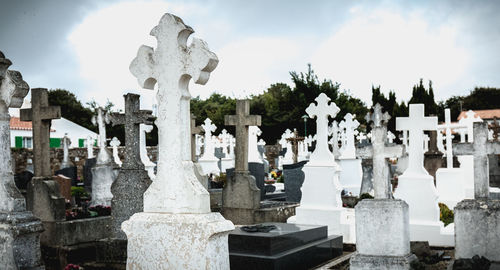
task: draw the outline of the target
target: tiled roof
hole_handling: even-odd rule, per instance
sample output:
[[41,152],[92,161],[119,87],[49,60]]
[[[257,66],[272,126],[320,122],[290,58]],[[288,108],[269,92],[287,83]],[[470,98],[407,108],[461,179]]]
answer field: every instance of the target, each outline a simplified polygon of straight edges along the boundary
[[[473,110],[475,113],[476,118],[478,116],[482,119],[492,119],[495,117],[498,119],[500,119],[500,109],[492,109],[488,110]],[[466,112],[467,111],[462,111],[459,115],[457,119],[458,120],[465,118]]]
[[14,117],[13,115],[10,119],[10,129],[13,130],[32,130],[32,122],[30,121],[21,121],[19,117]]

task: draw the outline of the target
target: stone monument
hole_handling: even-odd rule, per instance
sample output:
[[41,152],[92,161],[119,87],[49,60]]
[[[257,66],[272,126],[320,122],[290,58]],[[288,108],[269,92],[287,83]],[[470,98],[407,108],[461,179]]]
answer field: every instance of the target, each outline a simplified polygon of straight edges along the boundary
[[208,117],[201,126],[204,131],[204,150],[202,156],[198,160],[198,164],[200,164],[202,168],[203,174],[207,175],[210,174],[219,174],[220,170],[218,166],[219,159],[215,156],[215,149],[214,142],[212,139],[212,134],[217,128]]
[[63,148],[63,160],[61,164],[60,169],[69,168],[75,165],[70,161],[69,156],[69,146],[71,145],[71,141],[69,137],[67,135],[69,134],[65,133],[65,135],[62,140]]
[[354,196],[359,196],[362,182],[362,172],[361,159],[357,159],[355,145],[354,141],[355,137],[354,133],[355,129],[359,127],[359,122],[354,117],[354,115],[347,113],[344,118],[344,120],[339,123],[339,128],[344,129],[344,139],[342,145],[341,155],[339,158],[339,164],[341,168],[339,179],[342,189]]
[[[76,186],[77,176],[77,167],[70,161],[69,154],[69,146],[71,145],[71,141],[67,135],[67,133],[66,133],[62,140],[63,154],[63,160],[60,166],[60,169],[55,172],[55,175],[62,175],[70,179],[70,181],[69,185],[72,186],[70,185]],[[63,178],[58,178],[54,180],[61,179],[59,183],[61,187],[61,185],[62,181],[63,182],[67,180]],[[64,190],[63,186],[60,190]],[[71,199],[71,196],[69,195],[69,199]]]
[[409,117],[396,117],[396,130],[409,130],[409,158],[408,167],[398,179],[398,186],[394,194],[395,198],[401,199],[408,203],[410,210],[410,237],[411,241],[428,241],[430,245],[437,246],[454,246],[453,231],[453,225],[444,228],[444,224],[440,221],[440,214],[438,204],[438,194],[434,184],[433,177],[429,175],[423,166],[424,158],[423,148],[422,144],[423,140],[424,130],[436,130],[437,126],[437,117],[425,117],[424,112],[424,104],[409,104]]
[[92,191],[92,168],[95,166],[96,162],[96,158],[94,157],[93,150],[95,139],[90,136],[89,135],[86,139],[87,154],[87,158],[84,165],[83,170],[84,185],[87,192],[91,193]]
[[116,179],[111,185],[112,201],[111,199],[113,234],[114,238],[126,240],[126,236],[121,229],[122,222],[129,219],[134,214],[143,211],[143,195],[151,183],[151,180],[148,175],[141,160],[139,139],[140,135],[140,124],[152,124],[151,120],[153,117],[151,111],[145,110],[140,110],[140,96],[135,94],[128,93],[124,95],[125,103],[125,114],[111,113],[109,117],[113,125],[125,125],[125,152],[123,164]]
[[[0,264],[3,269],[29,269],[40,270],[45,269],[42,261],[40,247],[40,234],[43,230],[42,222],[30,212],[26,210],[26,203],[24,198],[15,185],[14,178],[11,168],[12,161],[11,156],[10,130],[9,125],[10,121],[9,108],[18,108],[22,105],[24,98],[29,92],[29,85],[24,81],[20,72],[7,69],[13,63],[5,58],[4,54],[0,52],[0,131],[1,135],[0,150],[0,259]],[[43,181],[38,178],[37,181]]]
[[373,178],[375,199],[364,199],[356,205],[356,245],[357,253],[350,259],[350,269],[393,269],[411,269],[410,263],[418,258],[410,252],[409,207],[405,201],[392,199],[392,194],[388,181],[387,158],[402,156],[404,147],[400,145],[385,147],[387,127],[387,123],[390,117],[387,113],[382,114],[381,106],[377,103],[374,108],[374,114],[368,113],[367,121],[372,123],[372,146],[363,148],[365,153],[373,157]]
[[115,137],[114,136],[110,142],[110,146],[112,147],[112,151],[113,159],[116,164],[121,167],[122,166],[122,162],[118,154],[118,146],[120,146],[121,142]]
[[209,193],[199,182],[195,175],[191,159],[190,118],[190,95],[188,86],[191,79],[198,84],[204,84],[208,81],[210,73],[217,66],[218,60],[215,54],[209,50],[205,42],[194,37],[189,47],[186,40],[194,30],[183,23],[182,19],[167,13],[161,19],[159,23],[151,32],[158,42],[156,50],[144,45],[140,47],[137,56],[130,65],[130,70],[143,88],[152,89],[158,83],[158,117],[155,122],[158,129],[159,146],[157,172],[156,178],[144,194],[144,212],[135,214],[121,225],[128,238],[128,248],[127,269],[229,269],[229,263],[227,235],[235,226],[217,213],[211,213]]
[[148,173],[149,179],[154,180],[156,176],[155,174],[155,170],[156,164],[152,162],[149,158],[147,151],[146,138],[146,133],[150,133],[153,129],[153,125],[139,124],[140,129],[139,134],[140,154],[140,158],[145,168],[145,169]]

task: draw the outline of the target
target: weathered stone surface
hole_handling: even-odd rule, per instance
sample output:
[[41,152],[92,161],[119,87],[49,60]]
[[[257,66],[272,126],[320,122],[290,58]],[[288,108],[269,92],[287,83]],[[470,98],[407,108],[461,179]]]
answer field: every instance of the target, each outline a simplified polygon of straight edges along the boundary
[[[235,171],[233,175],[228,174],[226,185],[223,191],[223,209],[228,208],[258,209],[260,206],[260,191],[256,184],[255,177],[247,173],[237,172]],[[225,212],[224,216],[228,219],[233,220],[225,215]]]
[[68,221],[42,222],[45,230],[40,240],[42,244],[50,246],[67,246],[82,243],[95,241],[110,237],[111,229],[111,216],[106,216],[102,217],[88,218]]
[[33,177],[28,185],[27,194],[27,209],[31,211],[44,222],[47,221],[58,221],[65,220],[65,199],[61,195],[58,183],[51,178],[37,177]]
[[302,187],[305,177],[305,175],[302,169],[307,162],[308,161],[303,161],[293,164],[283,165],[283,170],[284,184],[286,196],[286,201],[291,202],[300,202],[302,197],[301,187]]
[[350,269],[363,270],[385,269],[398,270],[406,270],[411,269],[411,263],[417,260],[416,256],[412,254],[409,254],[405,256],[374,256],[357,254],[351,257],[350,264]]
[[475,255],[483,256],[492,261],[500,262],[500,252],[499,248],[500,238],[500,200],[470,200],[466,199],[458,203],[454,210],[455,236],[455,258],[460,259],[471,258]]
[[54,181],[58,183],[60,193],[67,201],[71,201],[71,189],[72,183],[71,179],[63,175],[55,175],[53,178]]
[[373,160],[370,158],[366,158],[362,159],[362,169],[363,173],[361,185],[360,194],[361,195],[365,193],[372,193],[373,191]]
[[110,164],[103,164],[101,165],[97,163],[96,166],[91,169],[92,173],[92,196],[91,205],[94,206],[96,205],[111,206],[111,202],[113,195],[111,192],[111,186],[117,176],[119,171],[114,169]]

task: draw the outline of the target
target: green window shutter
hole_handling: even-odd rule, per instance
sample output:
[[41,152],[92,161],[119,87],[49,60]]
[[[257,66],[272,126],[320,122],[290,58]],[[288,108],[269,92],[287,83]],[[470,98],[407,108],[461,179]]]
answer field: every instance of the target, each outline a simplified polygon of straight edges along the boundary
[[97,140],[94,141],[94,146],[97,147]]
[[80,148],[84,147],[85,143],[84,145],[85,139],[79,139],[79,143],[78,143]]
[[21,136],[16,136],[15,139],[15,148],[23,148],[23,137]]
[[50,148],[56,148],[60,147],[61,143],[61,139],[59,138],[50,138]]

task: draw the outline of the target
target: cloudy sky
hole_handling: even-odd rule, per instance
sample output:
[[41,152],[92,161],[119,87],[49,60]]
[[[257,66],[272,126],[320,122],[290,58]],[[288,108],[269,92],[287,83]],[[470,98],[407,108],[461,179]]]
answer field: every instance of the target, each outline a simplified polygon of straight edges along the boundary
[[219,58],[218,66],[205,86],[190,85],[191,95],[205,98],[215,91],[226,95],[240,97],[264,91],[271,83],[282,82],[290,84],[289,71],[305,72],[309,62],[321,79],[326,78],[341,83],[341,87],[370,104],[371,85],[381,85],[383,91],[396,90],[398,99],[409,100],[412,86],[420,79],[432,80],[438,101],[454,95],[466,94],[475,86],[500,86],[500,1],[287,1],[178,1],[156,0],[141,1],[117,0],[109,1],[87,0],[74,1],[60,0],[0,0],[0,50],[14,63],[11,68],[20,71],[31,87],[62,88],[72,91],[84,102],[94,100],[103,105],[108,99],[122,108],[123,93],[132,92],[143,94],[142,103],[145,108],[150,108],[154,97],[153,91],[140,89],[135,79],[127,69],[141,44],[155,46],[155,39],[148,34],[164,13],[169,12],[179,16],[196,31],[193,35],[206,41]]

